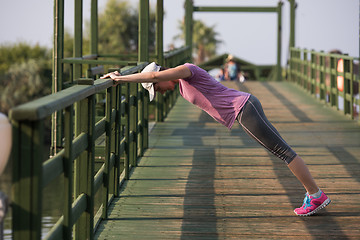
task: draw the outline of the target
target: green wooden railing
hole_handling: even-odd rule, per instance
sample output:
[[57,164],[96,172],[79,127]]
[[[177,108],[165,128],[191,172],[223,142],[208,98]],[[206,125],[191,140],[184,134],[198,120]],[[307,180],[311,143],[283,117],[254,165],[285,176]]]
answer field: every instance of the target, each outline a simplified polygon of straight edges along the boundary
[[[43,188],[53,180],[63,174],[65,183],[63,199],[64,205],[63,214],[45,238],[50,239],[70,239],[74,236],[83,239],[92,239],[92,234],[98,223],[107,217],[107,209],[114,196],[118,196],[121,183],[128,178],[131,168],[136,167],[137,161],[147,146],[148,123],[144,117],[148,112],[147,92],[143,90],[140,84],[121,84],[114,87],[112,80],[100,79],[93,81],[87,79],[77,81],[77,84],[53,94],[14,108],[10,112],[10,116],[13,126],[13,150],[12,154],[13,168],[13,196],[12,200],[13,234],[14,239],[41,239],[42,205]],[[46,123],[55,112],[62,112],[64,137],[62,150],[57,152],[53,157],[46,159],[44,152],[47,152],[44,136]],[[178,90],[157,96],[157,105],[159,116],[162,120],[174,104]],[[186,47],[164,55],[164,63],[169,67],[183,63],[188,59],[188,49]],[[104,104],[105,116],[96,121],[95,115],[96,95],[106,91]],[[139,71],[148,64],[139,62],[136,66],[129,66],[119,69],[122,74],[131,74]],[[96,214],[94,207],[94,196],[101,188],[103,192],[101,206]],[[95,146],[96,141],[100,138],[105,138],[104,146]],[[95,163],[100,161],[100,167],[95,170]]]
[[[317,52],[304,49],[294,48],[290,48],[291,54],[288,76],[290,81],[296,83],[312,95],[319,99],[327,105],[341,111],[352,118],[358,118],[358,112],[355,110],[358,109],[360,104],[359,95],[360,86],[359,81],[359,70],[358,68],[359,58],[351,57],[347,55],[335,54],[330,54],[322,52]],[[337,78],[341,76],[344,82],[342,91],[338,88]],[[338,71],[338,65],[341,58],[343,62],[343,71]],[[339,104],[339,99],[342,99],[343,103],[341,107]],[[355,67],[357,63],[357,68]]]

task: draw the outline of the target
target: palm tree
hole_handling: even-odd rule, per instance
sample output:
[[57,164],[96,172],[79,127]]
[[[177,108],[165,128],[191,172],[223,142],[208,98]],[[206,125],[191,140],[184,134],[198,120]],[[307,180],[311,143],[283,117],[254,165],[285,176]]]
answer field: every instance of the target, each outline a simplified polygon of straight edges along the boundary
[[[223,42],[217,38],[218,33],[214,31],[215,25],[210,27],[206,26],[202,21],[198,20],[194,20],[193,25],[193,52],[197,53],[194,59],[194,63],[199,64],[216,55],[216,51],[218,44]],[[185,40],[185,27],[184,22],[179,21],[179,28],[182,32],[180,34],[175,36],[173,40],[181,39]]]

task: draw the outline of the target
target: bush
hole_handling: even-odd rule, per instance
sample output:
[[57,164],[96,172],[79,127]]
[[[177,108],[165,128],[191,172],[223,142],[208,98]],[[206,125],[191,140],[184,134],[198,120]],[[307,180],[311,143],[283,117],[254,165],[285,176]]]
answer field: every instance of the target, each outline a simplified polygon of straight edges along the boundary
[[51,67],[48,61],[42,60],[37,60],[31,59],[27,61],[20,64],[13,64],[5,75],[2,77],[3,87],[1,96],[0,111],[6,114],[10,108],[27,102],[46,95],[51,93]]

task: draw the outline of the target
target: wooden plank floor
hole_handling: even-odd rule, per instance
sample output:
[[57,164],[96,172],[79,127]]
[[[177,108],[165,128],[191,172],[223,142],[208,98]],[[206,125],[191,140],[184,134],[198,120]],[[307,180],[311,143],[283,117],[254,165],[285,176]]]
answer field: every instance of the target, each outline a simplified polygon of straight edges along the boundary
[[[332,201],[328,207],[312,217],[297,217],[292,210],[301,205],[305,191],[283,162],[270,154],[244,133],[240,126],[236,123],[231,131],[211,119],[207,115],[180,98],[164,123],[157,123],[150,136],[150,146],[123,190],[120,197],[115,199],[110,208],[109,219],[102,222],[97,231],[95,238],[100,239],[297,239],[360,239],[360,128],[358,124],[330,108],[324,106],[296,86],[289,83],[272,83],[246,82],[241,89],[252,93],[259,98],[269,119],[298,154],[302,156],[308,165],[319,186],[328,194]],[[239,87],[230,82],[230,87]]]

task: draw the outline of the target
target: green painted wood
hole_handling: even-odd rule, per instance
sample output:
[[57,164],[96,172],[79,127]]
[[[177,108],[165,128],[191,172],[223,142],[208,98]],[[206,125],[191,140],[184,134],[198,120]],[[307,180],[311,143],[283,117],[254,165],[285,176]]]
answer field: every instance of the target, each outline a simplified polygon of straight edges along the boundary
[[289,47],[295,47],[295,23],[296,17],[295,19],[296,9],[296,4],[295,0],[288,0],[290,4],[290,32],[289,43]]
[[91,0],[91,4],[90,25],[90,53],[94,55],[98,55],[98,0]]
[[105,79],[97,80],[93,86],[89,86],[79,85],[68,88],[60,92],[32,101],[11,109],[9,114],[12,119],[17,120],[36,120],[44,118],[51,115],[53,112],[58,111],[66,107],[91,95],[99,92],[113,85],[112,81]]
[[[348,115],[353,119],[355,118],[354,107],[359,105],[359,101],[355,99],[354,86],[359,86],[359,74],[354,71],[354,64],[357,60],[357,58],[346,55],[334,54],[329,54],[322,52],[316,52],[311,50],[291,48],[290,73],[290,81],[296,82],[314,96],[322,101],[327,105],[332,106],[338,110],[340,109],[338,102],[338,96],[344,98],[344,103],[342,111],[344,115]],[[343,92],[339,91],[337,87],[337,76],[341,76],[345,79]],[[341,73],[337,71],[338,60],[343,59],[344,63],[344,72]],[[310,60],[308,58],[310,54]]]
[[59,151],[54,157],[45,161],[43,165],[43,174],[42,172],[43,178],[43,182],[42,184],[43,188],[46,186],[53,180],[60,176],[64,171],[63,164],[64,150]]
[[[76,58],[81,58],[83,54],[82,52],[83,48],[83,0],[74,0],[74,34],[73,57]],[[70,80],[74,80],[82,77],[82,65],[78,64],[74,64],[73,67],[73,79]]]
[[89,134],[88,143],[88,156],[87,160],[88,162],[86,192],[87,196],[86,221],[86,229],[87,233],[82,236],[82,240],[86,238],[92,240],[93,238],[94,226],[94,222],[95,214],[94,216],[95,196],[96,195],[95,188],[95,179],[94,181],[95,175],[95,156],[96,152],[95,145],[95,127],[96,123],[95,118],[96,113],[95,106],[95,96],[93,95],[88,98],[88,136]]
[[121,161],[120,159],[123,153],[123,150],[121,150],[121,140],[123,137],[121,126],[122,126],[121,118],[122,112],[122,105],[123,107],[122,101],[121,86],[117,85],[119,86],[116,86],[115,94],[115,103],[116,113],[113,115],[116,115],[115,127],[114,136],[115,137],[114,142],[114,152],[116,160],[115,165],[114,188],[114,192],[115,196],[118,196],[119,194],[120,180],[120,176],[123,169],[121,166]]
[[72,236],[72,229],[73,225],[72,218],[72,210],[71,212],[73,197],[73,178],[74,180],[73,173],[73,160],[72,156],[73,148],[72,142],[74,131],[74,110],[73,106],[70,106],[65,109],[64,122],[64,132],[65,138],[64,145],[65,149],[64,160],[64,213],[63,230],[62,234],[65,239],[70,239]]
[[185,0],[185,19],[184,17],[185,25],[185,46],[188,46],[189,48],[188,57],[190,60],[192,56],[193,42],[193,33],[192,35],[193,29],[193,13],[194,9],[193,2],[192,0]]
[[281,58],[281,52],[282,40],[281,42],[282,34],[282,10],[283,2],[279,1],[278,3],[277,12],[277,64],[276,77],[276,81],[281,81],[282,79],[282,75]]
[[134,168],[137,164],[137,125],[138,121],[137,108],[137,96],[138,84],[136,83],[130,83],[129,86],[129,155],[129,164]]
[[156,9],[156,47],[157,63],[162,66],[164,66],[164,60],[163,33],[164,10],[164,4],[163,0],[157,0]]
[[194,6],[193,9],[194,11],[203,12],[264,12],[262,13],[271,12],[276,12],[279,10],[275,7],[247,7],[229,6],[225,7],[221,6],[209,7],[211,6]]
[[42,199],[43,201],[42,192],[42,183],[43,179],[42,172],[42,164],[44,160],[44,150],[45,152],[43,141],[44,143],[44,121],[38,121],[33,123],[32,130],[32,139],[31,139],[33,147],[31,154],[31,163],[30,176],[32,176],[31,183],[31,193],[30,197],[31,207],[30,213],[31,219],[30,218],[31,228],[31,239],[41,239],[42,217]]
[[[256,238],[281,239],[300,239],[321,238],[356,239],[360,237],[360,231],[357,226],[360,219],[358,212],[360,205],[358,198],[360,194],[360,179],[358,173],[360,169],[360,129],[357,123],[329,108],[324,108],[321,102],[309,97],[308,93],[291,83],[283,82],[264,83],[248,81],[239,88],[248,91],[259,98],[269,119],[298,154],[303,157],[319,185],[329,196],[333,202],[316,216],[305,218],[295,216],[292,210],[302,204],[304,190],[283,162],[269,153],[245,133],[236,122],[231,132],[180,97],[164,122],[157,123],[151,132],[149,146],[128,180],[124,185],[120,194],[109,207],[109,218],[100,224],[95,235],[95,239],[236,239]],[[238,88],[234,82],[228,82],[229,87]]]
[[111,147],[111,140],[112,140],[111,136],[112,126],[111,122],[112,114],[112,103],[113,105],[112,96],[112,89],[107,89],[106,96],[106,127],[105,148],[105,153],[104,172],[103,189],[102,202],[103,210],[102,214],[102,218],[105,219],[107,218],[107,214],[109,197],[110,189],[109,190],[110,180],[110,173],[111,169],[110,165]]
[[[54,36],[53,59],[53,69],[52,90],[52,94],[62,90],[63,82],[63,66],[61,60],[64,56],[64,0],[54,0]],[[52,154],[58,151],[56,150],[62,145],[63,133],[63,127],[61,124],[63,120],[63,115],[59,112],[55,112],[52,116],[52,127],[51,144]]]
[[[76,157],[74,153],[79,152],[76,145],[73,146],[73,152],[72,158],[75,159],[74,164],[74,189],[73,198],[76,199],[82,194],[86,192],[87,176],[88,165],[87,158],[87,152],[83,150],[87,149],[88,139],[88,134],[87,136],[88,128],[88,99],[86,98],[75,104],[75,129],[76,139],[81,136],[85,136],[82,139],[85,144],[77,156]],[[72,221],[75,225],[73,233],[75,239],[80,239],[82,235],[86,234],[86,219],[85,221],[86,216],[82,215],[78,222],[74,221],[75,217],[72,215]]]

